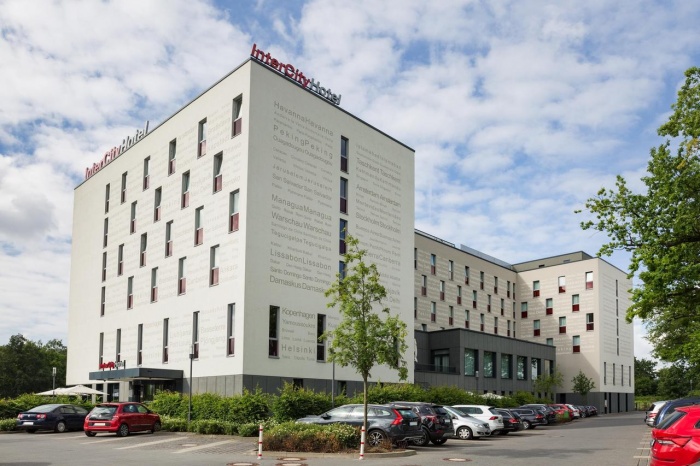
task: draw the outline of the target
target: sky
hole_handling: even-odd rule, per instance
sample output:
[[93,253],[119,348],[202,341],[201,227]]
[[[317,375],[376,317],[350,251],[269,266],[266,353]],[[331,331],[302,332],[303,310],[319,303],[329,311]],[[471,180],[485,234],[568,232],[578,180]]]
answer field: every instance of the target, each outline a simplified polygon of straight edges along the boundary
[[[89,166],[148,120],[153,128],[248,58],[253,44],[313,76],[342,97],[341,107],[416,150],[416,228],[459,245],[463,244],[511,263],[582,250],[595,255],[607,236],[579,228],[586,215],[574,213],[602,187],[613,187],[616,174],[623,175],[633,189],[641,190],[650,148],[664,142],[655,131],[667,118],[686,69],[699,63],[700,2],[637,0],[540,1],[530,0],[306,0],[118,0],[0,0],[0,345],[19,332],[34,340],[67,339],[67,323],[73,194]],[[635,355],[648,358],[651,348],[641,323],[635,321]],[[617,253],[605,260],[627,271],[629,254]]]

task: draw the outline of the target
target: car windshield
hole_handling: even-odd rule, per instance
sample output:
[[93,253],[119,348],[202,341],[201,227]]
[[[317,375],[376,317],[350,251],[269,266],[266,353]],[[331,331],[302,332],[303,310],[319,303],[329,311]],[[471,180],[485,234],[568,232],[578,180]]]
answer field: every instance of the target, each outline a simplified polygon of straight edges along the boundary
[[91,415],[95,416],[106,415],[111,415],[115,413],[118,407],[114,406],[96,406],[91,413]]
[[32,412],[45,413],[50,412],[57,408],[57,407],[61,405],[52,404],[49,404],[45,405],[41,405],[30,410]]
[[489,408],[490,413],[492,414],[499,415],[500,413],[494,408]]
[[660,430],[664,430],[666,429],[684,417],[687,413],[683,411],[674,411],[674,412],[665,417],[663,420],[656,428]]

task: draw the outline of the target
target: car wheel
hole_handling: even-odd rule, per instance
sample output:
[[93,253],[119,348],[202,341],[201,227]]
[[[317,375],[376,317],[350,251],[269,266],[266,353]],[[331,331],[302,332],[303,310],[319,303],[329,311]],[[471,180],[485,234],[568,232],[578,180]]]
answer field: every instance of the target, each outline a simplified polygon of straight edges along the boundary
[[386,441],[387,437],[383,431],[374,429],[368,432],[367,437],[367,443],[369,446],[376,447],[380,446]]
[[85,430],[85,435],[89,437],[94,437],[96,436],[96,432],[86,431]]
[[428,431],[427,433],[426,429],[422,428],[421,431],[421,436],[413,441],[414,444],[418,446],[426,446],[429,442],[430,441]]
[[443,437],[440,438],[431,440],[432,443],[437,446],[442,445],[447,442],[447,438]]
[[510,432],[509,431],[503,430],[499,432],[499,435],[506,435]]
[[66,423],[62,421],[59,421],[56,425],[54,430],[58,433],[62,433],[66,432],[67,428]]
[[161,430],[161,423],[157,421],[153,424],[151,431],[152,435],[153,434],[156,432]]
[[525,420],[523,422],[523,427],[526,431],[527,430],[531,428],[531,423],[529,421]]
[[119,426],[119,428],[116,434],[121,437],[125,437],[129,435],[129,428],[127,424],[123,423]]
[[36,432],[38,430],[36,429],[27,429],[26,432],[32,434]]
[[459,439],[465,440],[469,440],[473,439],[473,433],[469,427],[463,426],[458,428],[456,433]]

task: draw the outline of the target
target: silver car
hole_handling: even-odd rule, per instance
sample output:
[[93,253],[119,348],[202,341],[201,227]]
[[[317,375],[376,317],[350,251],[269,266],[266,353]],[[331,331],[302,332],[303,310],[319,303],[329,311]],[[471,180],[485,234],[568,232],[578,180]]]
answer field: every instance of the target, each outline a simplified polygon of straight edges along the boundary
[[444,409],[451,415],[453,423],[455,437],[464,440],[476,439],[485,436],[490,436],[492,433],[488,423],[475,418],[457,408],[449,406],[444,406]]

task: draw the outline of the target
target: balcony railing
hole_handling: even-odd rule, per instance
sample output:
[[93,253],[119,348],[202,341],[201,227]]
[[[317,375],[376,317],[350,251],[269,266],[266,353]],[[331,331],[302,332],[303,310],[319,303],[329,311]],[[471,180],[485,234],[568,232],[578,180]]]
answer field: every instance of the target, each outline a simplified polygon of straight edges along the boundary
[[457,368],[455,367],[427,364],[423,364],[415,363],[415,371],[422,372],[432,372],[454,374],[458,374]]

